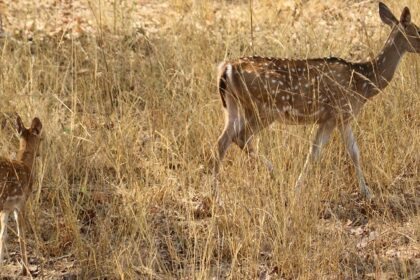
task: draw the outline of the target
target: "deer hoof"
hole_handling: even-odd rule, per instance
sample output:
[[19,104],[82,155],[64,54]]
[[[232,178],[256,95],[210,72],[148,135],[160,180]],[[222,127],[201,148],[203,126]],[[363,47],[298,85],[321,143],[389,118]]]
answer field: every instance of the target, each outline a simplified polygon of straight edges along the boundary
[[371,190],[366,186],[361,190],[361,192],[362,196],[368,201],[372,201],[374,197],[374,195],[373,195]]

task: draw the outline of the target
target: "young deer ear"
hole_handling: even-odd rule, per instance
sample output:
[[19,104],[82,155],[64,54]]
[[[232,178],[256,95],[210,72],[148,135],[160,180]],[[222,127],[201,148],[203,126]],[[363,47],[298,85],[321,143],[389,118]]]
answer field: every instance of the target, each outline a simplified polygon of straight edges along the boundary
[[16,129],[19,135],[22,135],[23,131],[26,129],[24,125],[20,116],[18,114],[16,117]]
[[400,22],[401,22],[403,26],[406,26],[410,24],[411,22],[411,15],[410,11],[408,7],[405,7],[403,10],[403,11],[400,18]]
[[32,121],[31,128],[31,132],[36,135],[40,135],[42,128],[42,124],[39,118],[35,117]]
[[399,22],[396,17],[395,17],[391,11],[384,3],[380,2],[379,3],[379,14],[382,21],[384,23],[390,26],[391,27],[398,24]]

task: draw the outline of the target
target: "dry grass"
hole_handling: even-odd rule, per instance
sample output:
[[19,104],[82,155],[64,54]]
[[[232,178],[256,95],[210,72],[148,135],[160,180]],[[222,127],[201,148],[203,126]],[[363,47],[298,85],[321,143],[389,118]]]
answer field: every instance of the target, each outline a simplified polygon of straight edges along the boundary
[[[314,169],[301,200],[294,200],[293,186],[308,150],[312,126],[298,127],[275,124],[258,137],[258,150],[276,163],[275,179],[270,178],[263,166],[253,167],[236,147],[230,149],[222,169],[222,208],[209,201],[211,178],[208,168],[216,140],[223,127],[223,113],[215,84],[216,63],[226,58],[253,54],[287,57],[314,57],[331,55],[357,60],[378,52],[390,29],[380,23],[376,1],[311,1],[300,6],[287,1],[276,4],[263,0],[253,2],[254,40],[250,47],[249,1],[187,1],[171,0],[164,5],[145,0],[139,7],[128,1],[117,4],[105,1],[83,1],[94,33],[78,33],[77,26],[55,32],[19,27],[11,32],[13,20],[4,23],[11,36],[1,39],[0,108],[6,120],[11,112],[19,112],[25,121],[39,115],[46,133],[42,157],[38,160],[36,190],[28,206],[28,250],[35,269],[47,279],[76,276],[82,279],[267,279],[397,279],[418,279],[420,275],[420,138],[419,57],[407,54],[391,85],[383,93],[367,104],[354,126],[362,153],[363,167],[369,184],[377,196],[372,204],[366,204],[359,198],[351,164],[336,134],[325,149],[320,166]],[[9,122],[0,132],[1,154],[7,155],[16,150],[17,141]],[[397,15],[405,4],[411,8],[414,22],[420,23],[420,4],[415,0],[389,2]],[[12,276],[17,269],[15,251],[17,243],[14,234],[10,234],[9,255],[4,276]],[[26,18],[37,18],[36,8],[26,3]],[[33,37],[33,44],[27,41],[28,33]]]

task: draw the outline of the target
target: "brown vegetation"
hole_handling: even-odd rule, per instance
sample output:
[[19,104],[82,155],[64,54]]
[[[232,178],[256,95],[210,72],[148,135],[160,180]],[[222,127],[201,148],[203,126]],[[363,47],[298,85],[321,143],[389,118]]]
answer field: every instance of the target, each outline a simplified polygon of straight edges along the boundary
[[[382,47],[390,28],[380,23],[376,1],[315,0],[311,1],[253,1],[253,39],[250,32],[250,9],[248,1],[50,1],[4,1],[2,48],[0,69],[1,155],[8,155],[17,141],[12,136],[11,112],[19,112],[24,120],[38,115],[47,133],[42,144],[48,147],[38,161],[34,191],[27,206],[27,245],[30,268],[36,275],[51,279],[104,279],[298,279],[417,279],[420,274],[420,141],[419,56],[406,55],[391,85],[366,105],[353,126],[358,139],[367,182],[376,196],[372,203],[366,203],[359,197],[351,163],[336,134],[325,149],[319,166],[312,171],[301,198],[294,201],[294,184],[304,162],[313,126],[285,126],[277,123],[264,132],[255,145],[276,167],[273,180],[260,163],[254,168],[237,148],[228,151],[221,172],[224,178],[220,185],[223,205],[214,205],[210,198],[212,179],[209,160],[214,156],[216,140],[223,126],[223,115],[216,85],[216,65],[223,59],[255,54],[291,58],[321,57],[332,55],[353,61],[372,56]],[[7,257],[1,277],[14,277],[19,269],[18,242],[10,230]],[[417,0],[386,1],[397,15],[405,5],[410,7],[414,22],[419,22],[420,5]]]

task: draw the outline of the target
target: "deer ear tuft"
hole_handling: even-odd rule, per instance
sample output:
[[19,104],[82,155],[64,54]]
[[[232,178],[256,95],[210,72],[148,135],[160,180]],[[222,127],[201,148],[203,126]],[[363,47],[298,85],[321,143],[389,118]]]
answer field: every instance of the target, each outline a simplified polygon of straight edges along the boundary
[[382,21],[384,23],[392,27],[398,24],[399,22],[396,17],[395,17],[391,11],[384,3],[380,2],[379,3],[379,14]]
[[403,26],[406,26],[410,24],[411,22],[411,15],[410,11],[408,7],[405,7],[403,10],[402,15],[401,13],[400,21]]
[[36,135],[40,135],[40,134],[42,130],[42,124],[39,118],[35,117],[32,121],[31,128],[31,132]]
[[22,135],[23,131],[26,129],[24,125],[20,116],[18,114],[16,117],[16,129],[19,135]]

